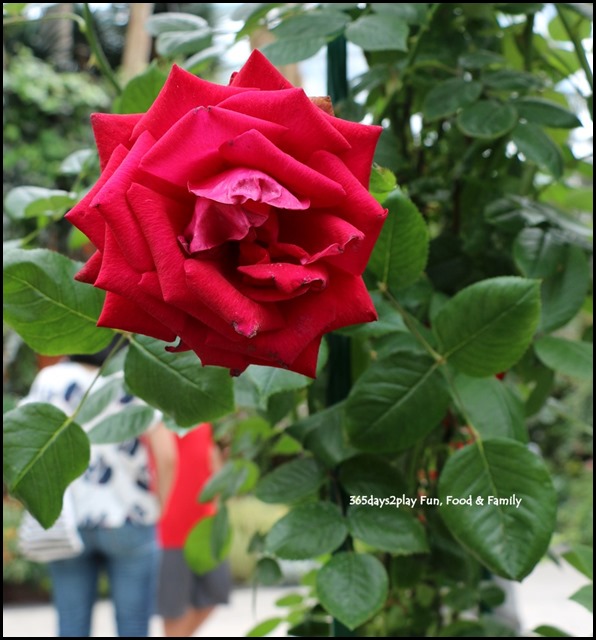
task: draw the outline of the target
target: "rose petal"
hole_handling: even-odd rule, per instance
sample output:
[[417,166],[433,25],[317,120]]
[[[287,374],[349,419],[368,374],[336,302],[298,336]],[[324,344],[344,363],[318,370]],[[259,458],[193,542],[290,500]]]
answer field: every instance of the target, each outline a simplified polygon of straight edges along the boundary
[[243,88],[219,85],[201,79],[175,65],[174,65],[162,89],[152,105],[135,126],[133,133],[134,138],[138,137],[143,131],[147,130],[157,139],[161,138],[166,132],[190,111],[198,107],[205,107],[218,105],[221,101],[244,90]]
[[238,291],[224,276],[220,265],[206,260],[189,259],[184,262],[187,283],[193,295],[199,299],[217,315],[230,325],[240,335],[252,338],[260,332],[266,332],[281,326],[283,322],[278,311],[274,306],[260,304],[251,300]]
[[100,166],[103,171],[112,154],[119,144],[129,148],[131,145],[130,141],[134,127],[142,117],[142,114],[117,114],[93,113],[90,118],[100,161]]
[[130,208],[126,199],[126,194],[137,173],[140,161],[155,142],[150,133],[144,131],[134,144],[128,155],[94,198],[90,206],[98,211],[112,231],[120,246],[123,254],[129,263],[135,270],[140,272],[153,270],[154,266],[152,255],[136,218]]
[[285,151],[299,160],[306,161],[315,150],[325,149],[335,153],[340,153],[350,149],[350,145],[337,128],[332,125],[323,112],[311,102],[302,89],[294,88],[280,91],[251,91],[236,95],[221,102],[221,107],[277,123],[286,127],[287,131],[283,138],[282,146]]
[[327,271],[323,265],[311,265],[305,266],[286,263],[277,262],[266,264],[258,264],[238,267],[238,272],[248,277],[247,283],[263,286],[273,286],[280,291],[287,294],[300,295],[310,290],[320,291],[327,286],[328,276]]
[[312,206],[327,206],[336,204],[344,198],[345,192],[342,186],[285,153],[259,131],[251,130],[221,145],[220,152],[223,158],[234,165],[249,167],[260,170],[271,176],[289,189],[292,193],[308,197],[311,201]]
[[233,75],[229,86],[237,88],[241,87],[254,88],[258,88],[262,90],[271,90],[275,91],[294,87],[267,59],[261,52],[255,49],[251,54],[242,69]]
[[310,205],[308,198],[297,198],[270,176],[256,169],[236,168],[224,172],[200,182],[189,184],[189,190],[196,195],[222,203],[231,204],[244,204],[249,200],[268,204],[278,208],[297,210],[307,209]]
[[[326,257],[340,255],[347,251],[353,252],[357,244],[363,241],[364,235],[360,230],[344,220],[323,210],[313,210],[296,215],[289,213],[280,216],[280,242],[291,241],[306,251],[308,255],[301,259],[301,264],[310,264]],[[315,228],[317,233],[312,233]]]
[[376,146],[383,127],[372,125],[365,125],[345,120],[331,116],[326,116],[328,120],[345,138],[351,146],[351,150],[343,153],[339,155],[349,169],[358,180],[364,188],[368,189],[373,160]]
[[388,212],[378,203],[353,175],[342,161],[328,152],[323,151],[312,156],[311,161],[313,168],[325,173],[328,177],[342,185],[346,192],[347,196],[338,210],[338,214],[355,228],[362,232],[363,238],[358,242],[351,244],[343,254],[327,259],[330,263],[355,275],[363,274]]
[[65,215],[66,219],[86,235],[93,244],[100,250],[103,248],[105,231],[106,225],[104,220],[95,208],[90,207],[91,202],[124,160],[128,153],[128,149],[121,145],[116,148],[106,167],[95,184],[82,200]]
[[145,312],[143,308],[128,299],[111,292],[107,292],[103,308],[97,324],[99,327],[117,328],[122,330],[145,335],[170,343],[176,339],[176,334],[153,317]]
[[103,257],[101,251],[96,250],[84,265],[80,271],[75,276],[75,280],[90,284],[94,284],[99,274],[101,267]]
[[257,127],[267,138],[271,139],[274,148],[286,128],[279,125],[227,110],[214,107],[193,109],[177,122],[154,146],[141,162],[141,168],[148,173],[159,177],[181,188],[186,188],[189,181],[221,171],[224,167],[223,159],[218,150],[222,144],[251,129]]

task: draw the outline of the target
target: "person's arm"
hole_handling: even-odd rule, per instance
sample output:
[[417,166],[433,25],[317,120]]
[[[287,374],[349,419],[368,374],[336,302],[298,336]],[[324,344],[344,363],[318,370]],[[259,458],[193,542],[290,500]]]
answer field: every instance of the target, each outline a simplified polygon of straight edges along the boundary
[[166,428],[161,422],[146,432],[147,441],[150,447],[155,466],[157,494],[163,510],[174,484],[178,457],[177,450],[176,437],[173,432]]

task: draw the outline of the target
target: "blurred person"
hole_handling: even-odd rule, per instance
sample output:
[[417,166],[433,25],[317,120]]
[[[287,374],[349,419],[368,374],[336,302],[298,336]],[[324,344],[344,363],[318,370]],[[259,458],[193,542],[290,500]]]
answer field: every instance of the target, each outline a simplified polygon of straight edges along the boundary
[[[54,604],[58,615],[58,637],[90,637],[93,608],[98,594],[98,578],[104,569],[107,573],[118,635],[122,637],[148,637],[150,616],[154,614],[160,553],[156,527],[161,505],[170,491],[175,472],[176,456],[175,435],[161,423],[161,415],[156,411],[152,423],[143,436],[118,443],[92,445],[88,469],[69,486],[80,536],[83,542],[83,553],[73,558],[48,562]],[[107,348],[94,355],[73,355],[39,371],[24,402],[48,402],[71,416],[97,375],[100,367],[120,339],[118,336]],[[121,389],[99,415],[81,426],[87,431],[100,421],[139,401]],[[93,387],[94,391],[114,379],[118,374],[97,379]]]
[[228,603],[231,589],[231,576],[228,562],[224,562],[212,571],[202,575],[195,574],[188,565],[184,557],[183,549],[186,538],[194,526],[204,518],[215,514],[215,504],[198,502],[201,490],[213,473],[220,469],[222,463],[221,454],[213,439],[211,425],[204,423],[177,437],[178,462],[174,484],[159,523],[159,538],[163,550],[158,590],[158,613],[163,618],[165,637],[191,637],[210,615],[216,605]]

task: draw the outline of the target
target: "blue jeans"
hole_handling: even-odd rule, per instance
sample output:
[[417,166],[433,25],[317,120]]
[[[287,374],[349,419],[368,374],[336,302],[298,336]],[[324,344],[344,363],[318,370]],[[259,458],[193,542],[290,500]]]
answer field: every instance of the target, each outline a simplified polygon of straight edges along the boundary
[[54,603],[57,609],[59,624],[59,637],[90,637],[92,610],[97,597],[98,575],[103,568],[107,571],[115,612],[117,629],[119,637],[148,637],[149,620],[154,611],[160,554],[154,526],[146,526],[128,524],[117,528],[79,528],[84,544],[84,551],[79,557],[48,563],[52,582]]

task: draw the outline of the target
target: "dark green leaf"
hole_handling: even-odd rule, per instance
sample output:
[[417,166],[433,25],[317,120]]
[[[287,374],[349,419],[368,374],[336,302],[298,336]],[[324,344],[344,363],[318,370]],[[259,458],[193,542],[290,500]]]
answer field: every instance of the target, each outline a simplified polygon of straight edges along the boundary
[[118,101],[118,112],[124,114],[133,114],[146,112],[153,103],[164,85],[167,78],[167,74],[155,65],[151,65],[147,70],[131,79],[126,85]]
[[533,630],[533,633],[543,637],[573,637],[567,633],[555,627],[547,625],[541,625]]
[[262,50],[263,54],[275,65],[280,66],[291,64],[310,58],[316,54],[322,47],[326,45],[327,41],[325,37],[303,38],[287,37],[265,45]]
[[326,477],[320,465],[312,458],[305,457],[282,464],[269,473],[262,477],[255,489],[255,495],[262,501],[268,503],[290,503],[302,499],[315,492],[321,485]]
[[271,31],[280,40],[287,38],[309,38],[328,37],[340,33],[350,21],[349,15],[336,11],[312,11],[287,18]]
[[353,458],[341,464],[339,468],[339,480],[345,492],[351,496],[373,496],[381,499],[403,494],[406,490],[406,485],[398,470],[384,459],[372,455],[364,454]]
[[441,353],[460,371],[472,376],[487,376],[506,371],[518,361],[526,350],[537,326],[540,314],[539,285],[537,281],[513,277],[499,277],[478,282],[461,291],[442,307],[436,318],[433,328],[441,345]]
[[224,502],[218,506],[218,509],[213,518],[213,521],[210,540],[212,557],[217,558],[222,557],[226,555],[226,544],[232,533],[229,521],[228,509]]
[[130,406],[115,414],[109,416],[102,420],[91,429],[88,433],[89,440],[93,444],[97,444],[116,443],[135,438],[144,433],[155,418],[155,412],[152,408],[144,406]]
[[578,545],[573,546],[570,551],[563,553],[562,556],[569,564],[584,575],[591,580],[593,580],[593,549],[586,545]]
[[283,576],[281,569],[278,563],[275,559],[268,557],[263,557],[257,563],[255,569],[255,582],[260,585],[267,586],[272,586],[279,583],[282,580]]
[[557,144],[545,133],[541,127],[531,123],[519,123],[512,132],[511,137],[519,152],[523,154],[528,160],[537,164],[540,168],[544,169],[557,178],[561,177],[564,167],[564,163],[561,151]]
[[493,89],[505,91],[523,91],[540,88],[543,83],[539,77],[530,73],[512,70],[513,69],[501,69],[487,72],[482,75],[482,83]]
[[568,376],[589,380],[593,377],[593,345],[587,342],[573,341],[562,338],[550,336],[544,336],[535,343],[535,352],[539,359],[548,367]]
[[527,14],[531,14],[539,12],[544,7],[543,3],[517,3],[496,3],[496,6],[501,12],[514,15]]
[[205,518],[195,525],[186,539],[184,546],[184,557],[192,571],[200,575],[204,574],[216,568],[225,558],[228,554],[231,546],[232,538],[232,530],[228,529],[227,538],[222,542],[221,549],[219,556],[214,556],[211,543],[214,523],[214,517],[210,516]]
[[233,496],[248,492],[255,486],[259,476],[259,469],[255,463],[245,460],[239,459],[237,460],[229,460],[224,465],[216,474],[211,477],[202,490],[200,496],[201,502],[208,502],[219,496],[223,501]]
[[428,229],[422,216],[414,204],[398,189],[387,198],[384,204],[388,209],[389,213],[371,256],[368,267],[379,281],[394,291],[407,287],[417,280],[426,266],[429,248],[429,238]]
[[272,367],[255,365],[250,365],[242,375],[248,378],[254,385],[258,395],[258,406],[263,409],[266,409],[269,398],[274,395],[287,391],[302,389],[312,384],[313,380],[306,376],[294,372]]
[[556,128],[573,128],[580,127],[581,123],[576,115],[554,102],[541,98],[526,97],[516,101],[515,106],[520,117],[530,122]]
[[309,428],[304,438],[304,446],[329,468],[333,468],[359,452],[349,444],[343,425],[343,413],[344,409],[342,404],[337,404],[315,413],[307,419]]
[[317,576],[317,592],[322,604],[328,612],[351,630],[365,622],[378,612],[383,606],[387,597],[388,589],[388,578],[384,567],[378,559],[370,555],[343,552],[335,555],[319,572]]
[[[546,551],[554,528],[556,513],[556,494],[547,470],[542,461],[522,444],[506,440],[490,440],[465,447],[450,457],[441,474],[438,489],[442,504],[440,508],[443,519],[455,537],[493,572],[509,579],[520,580],[528,575]],[[471,496],[472,505],[456,505],[448,503],[450,498],[467,498]],[[507,504],[492,504],[493,500],[505,500]],[[483,500],[483,505],[476,504],[477,499]]]
[[394,16],[399,18],[408,24],[418,25],[424,22],[428,13],[429,3],[371,3],[372,10],[377,14]]
[[266,548],[279,557],[290,560],[300,560],[312,558],[331,552],[338,548],[346,538],[348,530],[345,522],[338,507],[330,502],[319,502],[300,505],[296,507],[275,523],[267,535],[266,542]]
[[382,508],[374,506],[351,506],[348,511],[348,525],[353,536],[379,550],[389,552],[395,555],[409,555],[429,552],[424,529],[422,525],[412,513],[389,505]]
[[23,405],[4,414],[3,439],[3,480],[11,494],[20,500],[35,518],[46,528],[52,525],[62,511],[62,500],[64,491],[71,482],[85,471],[89,462],[89,440],[79,425],[69,419],[62,411],[51,405],[43,403],[31,403]]
[[513,257],[517,266],[524,276],[531,278],[543,278],[551,276],[556,273],[565,253],[564,239],[561,233],[552,229],[546,230],[536,227],[524,229],[516,238],[513,247]]
[[513,129],[517,122],[518,117],[515,108],[509,104],[502,104],[498,102],[490,100],[482,100],[465,107],[459,114],[457,120],[457,124],[459,128],[464,134],[475,138],[490,139],[501,137]]
[[481,436],[483,440],[495,438],[509,438],[524,442],[528,440],[525,428],[525,418],[523,402],[503,383],[495,378],[473,378],[459,373],[455,378],[454,383],[457,401],[461,403],[464,414],[474,428]]
[[459,109],[468,105],[476,101],[482,93],[482,87],[481,83],[473,81],[466,81],[460,78],[453,78],[436,85],[429,91],[425,97],[422,109],[424,118],[429,121],[432,121],[447,117],[456,113]]
[[589,611],[593,613],[593,585],[586,585],[581,588],[570,597],[570,599],[576,602]]
[[478,50],[473,52],[462,55],[459,59],[459,63],[462,67],[470,69],[479,69],[494,65],[502,65],[505,63],[505,59],[501,55],[489,50]]
[[346,37],[349,41],[367,51],[407,51],[408,26],[406,21],[401,17],[389,14],[382,15],[365,15],[352,22],[346,29]]
[[166,352],[164,342],[143,336],[136,336],[131,343],[125,363],[125,379],[132,393],[159,409],[172,416],[180,426],[193,426],[201,422],[212,420],[228,413],[234,409],[232,380],[227,370],[217,367],[203,367],[194,352],[176,353]]
[[[432,358],[414,351],[400,350],[373,364],[355,383],[346,402],[346,429],[351,442],[361,450],[382,452],[403,450],[424,437],[438,424],[446,411],[449,403],[449,396],[445,382]],[[427,402],[431,396],[434,402]]]
[[81,265],[56,252],[43,249],[23,250],[14,248],[4,254],[3,275],[4,297],[4,319],[25,341],[36,352],[45,355],[59,355],[71,353],[87,354],[97,352],[108,345],[114,334],[110,330],[97,328],[96,323],[100,313],[104,294],[100,290],[73,280]]
[[542,314],[540,329],[545,332],[550,332],[565,325],[573,318],[582,307],[590,286],[590,271],[589,264],[584,252],[579,247],[568,246],[555,274],[543,280],[542,287]]

